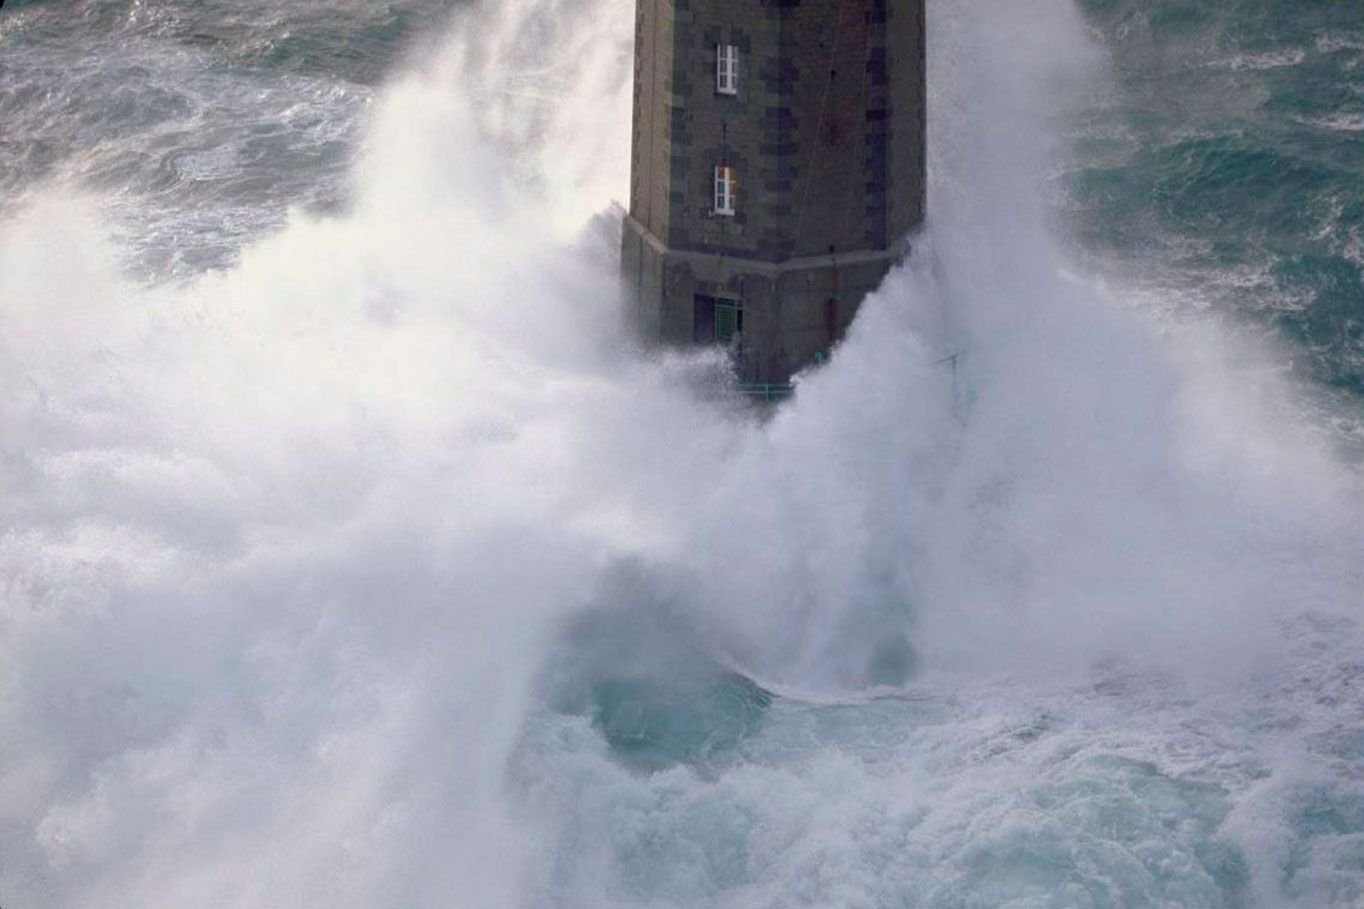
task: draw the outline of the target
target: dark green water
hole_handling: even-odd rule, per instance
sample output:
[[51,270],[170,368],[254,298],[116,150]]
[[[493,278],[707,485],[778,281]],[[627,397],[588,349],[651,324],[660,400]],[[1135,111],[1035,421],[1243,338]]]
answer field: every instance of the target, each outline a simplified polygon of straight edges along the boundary
[[1237,0],[1216,3],[1139,0],[1084,0],[1082,6],[1111,56],[1116,85],[1083,114],[1074,136],[1077,167],[1064,181],[1070,197],[1068,215],[1080,243],[1108,260],[1155,268],[1172,287],[1196,288],[1199,303],[1251,316],[1289,341],[1298,367],[1306,374],[1356,395],[1364,393],[1364,65],[1364,3],[1351,0]]

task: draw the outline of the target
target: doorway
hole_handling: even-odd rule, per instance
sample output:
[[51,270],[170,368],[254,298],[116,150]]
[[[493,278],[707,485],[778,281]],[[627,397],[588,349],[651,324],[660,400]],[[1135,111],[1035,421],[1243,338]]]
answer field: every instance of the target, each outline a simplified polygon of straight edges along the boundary
[[743,307],[741,299],[721,298],[697,294],[694,298],[693,340],[697,343],[716,343],[728,345],[743,331]]

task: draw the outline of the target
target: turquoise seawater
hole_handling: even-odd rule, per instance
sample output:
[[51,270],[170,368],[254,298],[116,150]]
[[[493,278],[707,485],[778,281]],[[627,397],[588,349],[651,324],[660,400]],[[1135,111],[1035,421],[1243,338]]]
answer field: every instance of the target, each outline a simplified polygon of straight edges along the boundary
[[1085,1],[1082,8],[1110,55],[1116,79],[1113,89],[1084,113],[1074,132],[1076,168],[1065,177],[1073,229],[1082,244],[1109,257],[1166,271],[1170,284],[1198,288],[1200,302],[1253,316],[1285,338],[1302,373],[1358,395],[1364,392],[1364,54],[1363,8],[1354,2],[1242,0],[1220,3]]

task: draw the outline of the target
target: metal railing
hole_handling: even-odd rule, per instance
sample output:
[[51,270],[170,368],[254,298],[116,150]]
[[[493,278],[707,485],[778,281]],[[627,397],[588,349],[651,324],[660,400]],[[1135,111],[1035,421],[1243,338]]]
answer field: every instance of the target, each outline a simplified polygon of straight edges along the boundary
[[738,387],[739,391],[750,398],[770,403],[780,402],[790,397],[794,390],[794,386],[790,383],[740,383]]

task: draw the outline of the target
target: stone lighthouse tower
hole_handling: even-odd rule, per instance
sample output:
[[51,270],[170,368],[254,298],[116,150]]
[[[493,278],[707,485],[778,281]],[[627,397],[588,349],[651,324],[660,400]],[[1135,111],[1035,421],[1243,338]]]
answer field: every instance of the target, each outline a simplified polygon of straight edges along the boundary
[[780,385],[801,367],[821,359],[841,337],[863,298],[907,249],[907,236],[923,220],[925,197],[925,0],[637,0],[633,150],[630,210],[625,220],[622,265],[645,334],[672,343],[719,343],[732,348],[741,382]]

